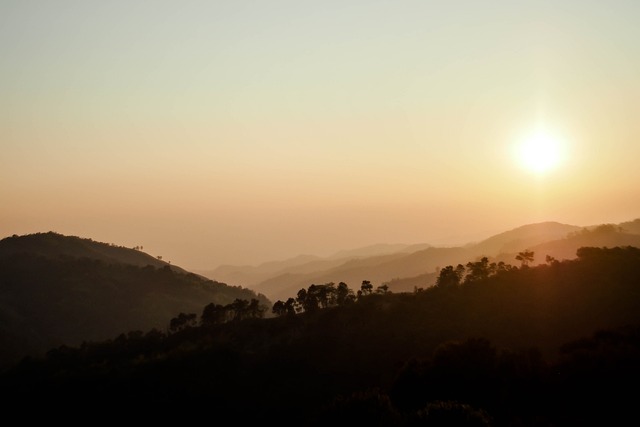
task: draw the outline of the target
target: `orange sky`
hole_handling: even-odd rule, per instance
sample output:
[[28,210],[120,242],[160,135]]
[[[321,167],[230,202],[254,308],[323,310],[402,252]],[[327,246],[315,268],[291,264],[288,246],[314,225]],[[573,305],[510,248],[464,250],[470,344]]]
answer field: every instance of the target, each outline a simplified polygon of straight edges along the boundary
[[[51,230],[131,247],[142,245],[146,251],[189,269],[204,269],[227,263],[256,263],[307,253],[319,255],[376,243],[429,243],[446,245],[464,243],[528,223],[551,220],[583,226],[640,218],[640,119],[637,106],[640,95],[640,3],[630,1],[442,2],[405,1],[277,2],[155,2],[152,10],[145,2],[5,1],[0,6],[0,237]],[[539,175],[526,169],[513,152],[536,129],[541,129],[565,151],[555,168]]]

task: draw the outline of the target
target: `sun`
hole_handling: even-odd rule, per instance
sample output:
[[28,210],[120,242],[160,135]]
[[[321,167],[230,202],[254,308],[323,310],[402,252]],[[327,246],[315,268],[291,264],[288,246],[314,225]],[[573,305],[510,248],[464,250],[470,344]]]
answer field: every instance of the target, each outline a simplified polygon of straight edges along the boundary
[[523,137],[517,148],[517,155],[519,163],[527,170],[536,174],[544,174],[558,167],[562,160],[563,142],[558,138],[545,130],[539,129]]

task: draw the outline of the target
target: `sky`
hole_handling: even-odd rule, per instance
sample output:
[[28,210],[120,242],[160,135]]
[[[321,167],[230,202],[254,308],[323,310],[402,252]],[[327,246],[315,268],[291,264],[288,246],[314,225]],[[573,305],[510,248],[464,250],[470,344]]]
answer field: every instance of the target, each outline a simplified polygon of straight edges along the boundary
[[[628,221],[640,216],[640,1],[347,1],[272,0],[268,1],[65,1],[1,0],[0,5],[0,237],[51,231],[129,247],[142,246],[144,251],[187,269],[210,269],[222,264],[255,264],[305,254],[326,256],[338,251],[379,243],[428,243],[445,246],[464,244],[529,223],[555,221],[581,226]],[[518,154],[527,140],[552,150],[529,157],[554,160],[547,167],[522,160]]]

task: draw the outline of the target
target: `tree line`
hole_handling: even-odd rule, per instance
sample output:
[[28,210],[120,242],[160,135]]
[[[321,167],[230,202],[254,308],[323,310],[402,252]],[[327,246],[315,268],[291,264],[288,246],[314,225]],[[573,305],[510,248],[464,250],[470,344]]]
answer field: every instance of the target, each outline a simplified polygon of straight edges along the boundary
[[[439,270],[439,284],[419,293],[391,293],[364,280],[357,293],[344,284],[328,286],[314,285],[304,289],[302,301],[316,313],[256,321],[243,321],[266,314],[265,307],[251,314],[251,301],[238,301],[225,305],[210,304],[209,314],[180,314],[174,322],[175,330],[201,325],[183,333],[131,332],[108,342],[88,343],[77,349],[62,347],[49,352],[45,360],[27,360],[0,380],[9,397],[5,406],[10,410],[22,402],[39,405],[55,403],[56,408],[69,403],[94,409],[97,414],[136,408],[143,415],[166,419],[168,410],[187,418],[196,412],[237,414],[238,421],[248,425],[276,418],[281,426],[372,425],[399,426],[438,425],[516,427],[576,425],[618,425],[635,416],[635,394],[627,392],[640,380],[640,331],[638,327],[640,268],[640,248],[580,248],[577,259],[533,267],[492,263],[484,259]],[[162,411],[147,410],[160,403]]]
[[[293,315],[304,312],[314,312],[320,309],[347,305],[355,302],[371,294],[384,294],[391,293],[387,284],[383,284],[376,287],[368,280],[363,280],[359,289],[355,293],[345,282],[341,282],[337,285],[333,282],[322,284],[312,284],[306,289],[302,288],[297,293],[296,297],[290,297],[285,301],[279,300],[275,302],[271,312],[277,316]],[[501,261],[497,263],[490,262],[486,256],[475,262],[469,262],[465,265],[459,264],[455,266],[449,265],[440,270],[435,286],[440,288],[453,287],[485,279],[498,274],[519,268]],[[535,253],[529,249],[516,254],[515,259],[521,262],[521,268],[527,268],[534,259]],[[547,263],[556,262],[552,257],[547,257]],[[418,288],[414,291],[419,292],[422,288]]]
[[213,303],[210,303],[204,307],[199,319],[195,313],[181,313],[170,320],[168,331],[172,334],[191,327],[195,327],[199,325],[205,327],[217,325],[233,321],[238,321],[255,318],[263,318],[266,310],[264,306],[260,304],[260,301],[254,298],[248,300],[236,298],[233,302],[225,305]]

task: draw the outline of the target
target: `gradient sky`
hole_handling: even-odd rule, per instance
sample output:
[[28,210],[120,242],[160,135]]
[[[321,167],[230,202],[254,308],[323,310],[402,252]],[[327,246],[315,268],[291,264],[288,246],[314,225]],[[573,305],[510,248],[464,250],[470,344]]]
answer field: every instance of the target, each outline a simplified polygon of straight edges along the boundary
[[[205,269],[228,263],[255,264],[305,253],[320,255],[376,243],[429,243],[443,245],[466,243],[525,224],[548,220],[580,225],[623,222],[640,216],[640,2],[634,1],[267,1],[0,1],[0,236],[51,231],[132,247],[142,245],[145,251],[188,269]],[[514,147],[538,126],[563,142],[564,156],[557,168],[543,175],[529,172],[514,157]]]

